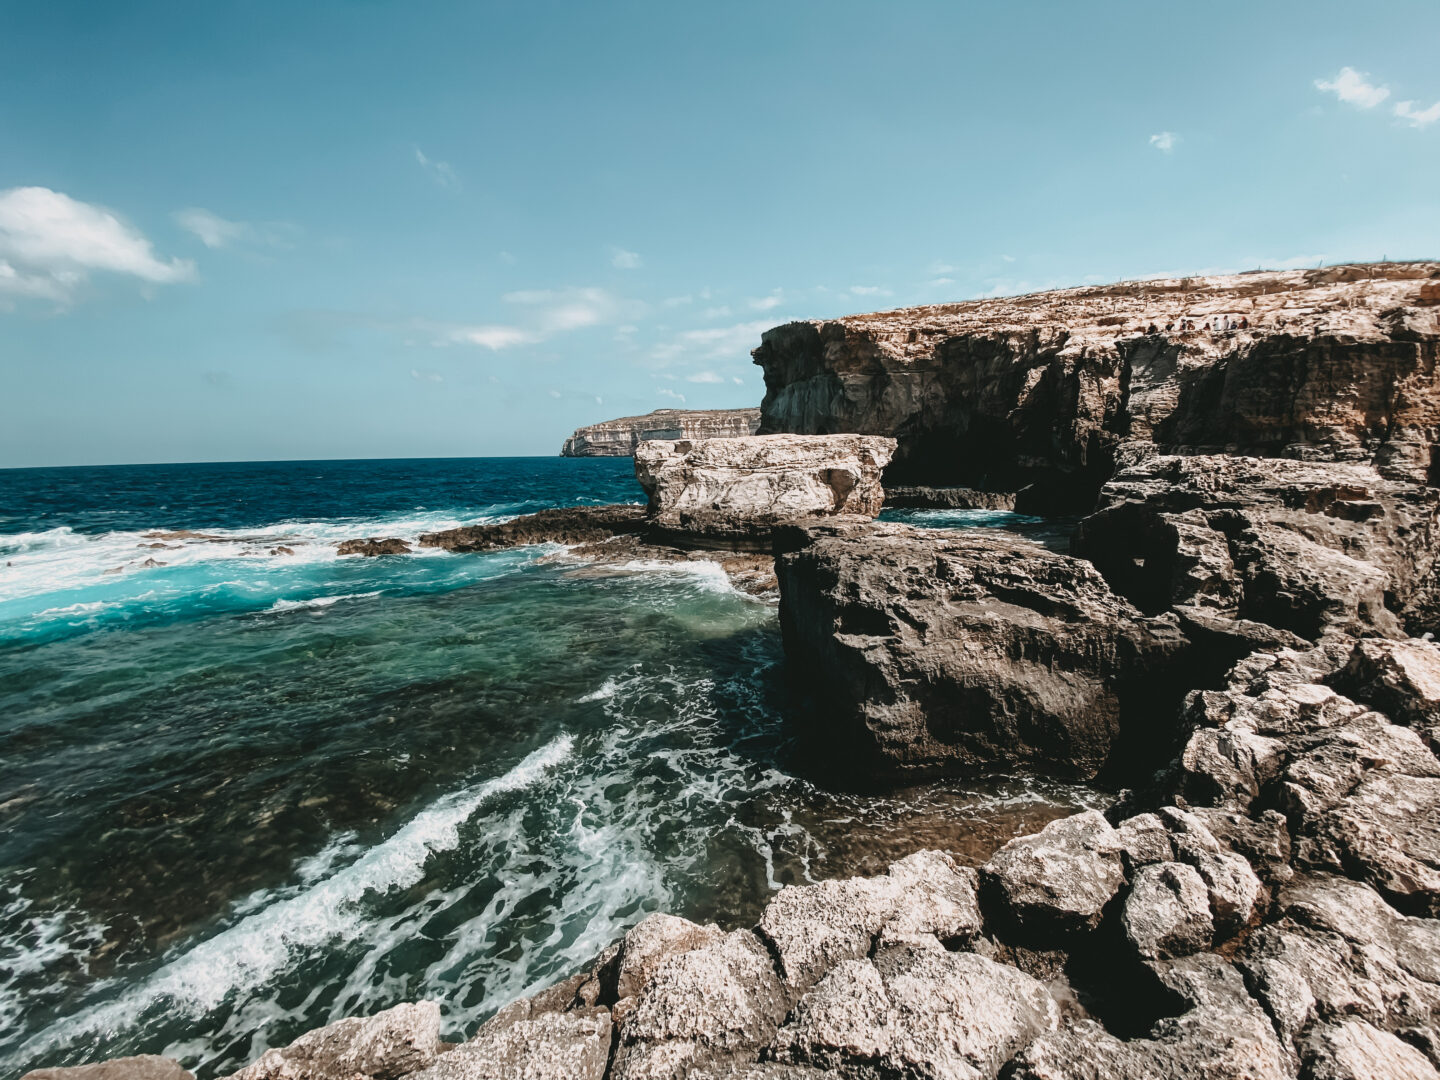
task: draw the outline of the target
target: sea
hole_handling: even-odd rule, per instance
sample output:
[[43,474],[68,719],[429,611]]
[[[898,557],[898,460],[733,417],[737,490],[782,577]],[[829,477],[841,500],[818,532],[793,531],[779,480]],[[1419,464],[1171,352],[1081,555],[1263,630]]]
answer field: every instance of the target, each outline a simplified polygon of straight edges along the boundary
[[[137,1053],[170,1054],[207,1080],[323,1024],[425,998],[440,1002],[447,1039],[463,1039],[498,1008],[578,970],[646,914],[660,909],[729,928],[748,925],[780,887],[871,872],[920,847],[941,847],[974,864],[1006,840],[1102,798],[1084,788],[1004,776],[881,791],[847,789],[818,769],[791,721],[803,690],[786,677],[774,600],[737,591],[713,562],[595,564],[552,544],[476,555],[421,548],[410,556],[337,557],[336,542],[359,536],[403,537],[562,506],[644,501],[628,459],[484,458],[200,464],[0,470],[0,1075]],[[1045,523],[992,512],[915,511],[890,515],[938,527],[1042,529]]]

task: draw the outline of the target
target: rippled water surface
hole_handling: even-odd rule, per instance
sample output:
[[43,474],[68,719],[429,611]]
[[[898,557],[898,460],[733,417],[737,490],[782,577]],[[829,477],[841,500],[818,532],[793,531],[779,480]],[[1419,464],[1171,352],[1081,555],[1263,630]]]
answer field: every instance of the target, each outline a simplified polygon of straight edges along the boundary
[[1003,780],[865,796],[830,790],[809,773],[784,724],[786,696],[774,606],[735,591],[712,563],[589,569],[551,546],[491,554],[336,558],[334,541],[358,535],[402,536],[564,504],[640,500],[628,460],[482,459],[463,461],[292,463],[0,471],[0,956],[0,1071],[138,1052],[172,1053],[204,1076],[221,1074],[323,1022],[428,996],[442,1002],[448,1036],[460,1038],[497,1007],[576,968],[651,909],[744,926],[781,884],[875,870],[919,846],[943,846],[970,860],[1088,799],[1080,790]]

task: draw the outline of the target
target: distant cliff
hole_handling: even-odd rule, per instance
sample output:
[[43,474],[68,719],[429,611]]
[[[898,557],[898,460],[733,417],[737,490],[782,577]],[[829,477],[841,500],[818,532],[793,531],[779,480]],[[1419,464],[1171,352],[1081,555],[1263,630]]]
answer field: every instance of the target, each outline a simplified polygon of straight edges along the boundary
[[660,409],[642,416],[621,418],[577,429],[564,443],[560,456],[631,456],[637,443],[647,439],[690,440],[754,435],[759,427],[761,412],[759,408],[723,410],[686,410]]

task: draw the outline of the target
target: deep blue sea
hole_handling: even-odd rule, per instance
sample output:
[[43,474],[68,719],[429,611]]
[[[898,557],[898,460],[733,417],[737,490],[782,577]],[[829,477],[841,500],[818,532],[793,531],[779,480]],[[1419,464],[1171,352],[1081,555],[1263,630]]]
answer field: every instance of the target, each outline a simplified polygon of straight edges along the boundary
[[[462,1038],[499,1006],[577,969],[644,914],[659,908],[728,926],[747,924],[780,885],[879,869],[915,848],[940,845],[970,860],[1090,798],[1080,790],[1008,779],[865,794],[833,790],[811,773],[786,724],[787,694],[774,604],[737,592],[714,563],[592,565],[553,545],[480,555],[434,551],[386,558],[336,557],[335,542],[357,536],[400,536],[568,505],[642,500],[628,459],[495,459],[177,465],[0,471],[0,1075],[140,1051],[176,1055],[203,1078],[226,1073],[316,1025],[426,997],[441,1001],[448,1038]],[[936,522],[965,528],[1005,523],[990,515]]]

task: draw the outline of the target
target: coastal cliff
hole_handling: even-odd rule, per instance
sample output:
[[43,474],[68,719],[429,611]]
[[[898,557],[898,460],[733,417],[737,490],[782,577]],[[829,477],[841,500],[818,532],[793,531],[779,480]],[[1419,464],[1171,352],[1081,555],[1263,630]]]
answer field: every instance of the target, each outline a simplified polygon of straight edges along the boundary
[[1440,262],[1347,265],[1313,270],[1140,281],[786,324],[767,331],[753,356],[766,378],[760,432],[881,434],[896,436],[899,446],[886,483],[957,485],[993,492],[1021,492],[1019,509],[1086,512],[1119,463],[1152,452],[1249,454],[1339,461],[1372,460],[1387,477],[1425,483],[1431,474],[1440,408],[1434,377],[1440,346]]
[[754,435],[760,423],[760,411],[757,407],[744,409],[690,410],[660,409],[641,416],[621,418],[579,428],[564,442],[560,456],[573,457],[602,456],[632,456],[638,442],[649,440],[696,440]]
[[[760,528],[773,549],[789,677],[814,703],[809,751],[846,761],[863,780],[1013,770],[1102,780],[1117,796],[1109,808],[1060,819],[969,864],[924,844],[877,875],[778,888],[756,922],[728,930],[652,913],[570,979],[506,1006],[457,1047],[439,1041],[430,1008],[414,1005],[313,1033],[245,1069],[243,1079],[495,1080],[515,1076],[640,1080],[1082,1080],[1099,1077],[1285,1080],[1440,1079],[1440,623],[1437,323],[1440,263],[1120,286],[778,327],[756,353],[768,376],[764,423],[896,437],[917,480],[1081,509],[1069,555],[999,532],[929,530],[869,519],[879,502],[865,497],[856,516],[843,496],[871,488],[892,447],[871,448],[859,482],[844,467],[864,440],[799,434],[710,453],[660,444],[638,456],[653,504],[423,536],[421,544],[473,550],[549,537],[674,543],[692,501],[730,514],[737,544]],[[774,491],[808,492],[805,517],[776,523]],[[1187,330],[1184,318],[1214,320],[1221,307],[1248,329]]]

